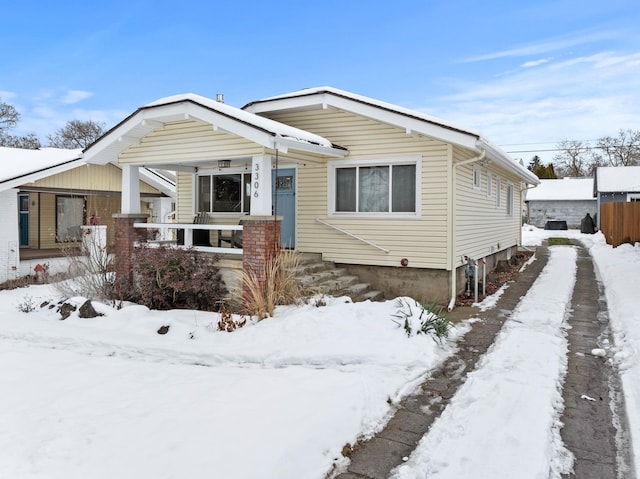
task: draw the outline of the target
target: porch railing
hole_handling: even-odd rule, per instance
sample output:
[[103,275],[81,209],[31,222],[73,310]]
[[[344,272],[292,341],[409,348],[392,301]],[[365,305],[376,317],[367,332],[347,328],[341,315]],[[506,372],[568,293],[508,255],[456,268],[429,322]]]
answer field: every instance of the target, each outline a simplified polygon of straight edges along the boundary
[[134,223],[134,228],[153,229],[164,230],[162,229],[184,230],[184,239],[183,244],[178,245],[176,240],[165,241],[151,240],[144,243],[153,246],[158,246],[164,244],[179,248],[187,248],[192,247],[198,251],[225,254],[230,254],[243,255],[243,248],[219,247],[197,246],[193,246],[193,231],[196,230],[218,231],[218,235],[222,231],[243,231],[243,225],[227,225],[205,224],[181,223]]

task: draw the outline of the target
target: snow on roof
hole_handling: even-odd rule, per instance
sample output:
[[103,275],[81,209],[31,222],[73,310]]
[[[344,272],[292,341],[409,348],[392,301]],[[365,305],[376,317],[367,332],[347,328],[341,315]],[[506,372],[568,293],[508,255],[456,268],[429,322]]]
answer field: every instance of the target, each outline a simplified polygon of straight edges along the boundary
[[485,150],[488,158],[494,159],[510,170],[514,172],[531,184],[538,184],[538,178],[517,161],[512,158],[505,152],[475,130],[414,110],[328,86],[322,86],[300,90],[251,102],[242,108],[259,113],[270,110],[269,102],[273,102],[302,99],[316,95],[318,96],[326,94],[339,98],[346,99],[366,107],[374,107],[384,114],[396,115],[393,121],[399,126],[407,128],[407,132],[413,131],[420,132],[425,124],[430,125],[429,132],[424,133],[436,138],[478,151]]
[[593,193],[593,178],[564,178],[562,179],[541,179],[538,187],[526,191],[526,201],[545,200],[595,200]]
[[626,167],[601,167],[597,168],[597,189],[601,192],[640,192],[640,166],[628,166]]
[[0,171],[0,183],[3,184],[12,180],[18,180],[22,178],[24,182],[34,181],[34,178],[25,178],[28,176],[41,173],[41,177],[48,176],[50,170],[57,167],[61,167],[68,164],[71,168],[77,166],[76,162],[82,159],[82,149],[72,149],[74,150],[55,148],[28,149],[0,147],[0,164],[2,164]]
[[255,101],[248,104],[242,108],[246,108],[253,104],[275,100],[317,94],[328,92],[329,93],[365,103],[371,104],[381,108],[411,116],[452,129],[467,133],[475,136],[480,137],[480,133],[474,130],[459,125],[418,111],[350,92],[333,87],[327,86],[316,87],[304,89],[280,95],[270,97]]
[[190,101],[201,105],[248,124],[290,140],[309,143],[331,148],[333,146],[331,142],[324,137],[263,117],[206,97],[191,93],[186,93],[162,98],[145,105],[145,108],[186,101]]

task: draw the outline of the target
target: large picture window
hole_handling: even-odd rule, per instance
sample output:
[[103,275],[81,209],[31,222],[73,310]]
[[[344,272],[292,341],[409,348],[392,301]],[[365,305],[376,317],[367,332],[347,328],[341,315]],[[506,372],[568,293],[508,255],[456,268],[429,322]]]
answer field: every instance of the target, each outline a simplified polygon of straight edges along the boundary
[[346,166],[335,166],[335,213],[416,213],[416,163],[412,164],[385,164]]
[[227,212],[248,213],[250,210],[250,200],[251,202],[250,189],[251,175],[248,173],[239,173],[235,174],[205,175],[197,176],[197,203],[198,211],[203,212]]
[[80,227],[84,224],[85,216],[85,199],[82,197],[56,196],[56,241],[61,242],[80,241],[82,232]]

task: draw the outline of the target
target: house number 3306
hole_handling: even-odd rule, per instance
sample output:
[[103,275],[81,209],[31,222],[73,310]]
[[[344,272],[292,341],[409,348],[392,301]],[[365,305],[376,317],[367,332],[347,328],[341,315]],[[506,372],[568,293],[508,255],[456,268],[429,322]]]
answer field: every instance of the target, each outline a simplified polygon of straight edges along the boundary
[[260,167],[259,163],[254,165],[253,180],[253,185],[254,191],[253,196],[256,198],[260,197],[259,192],[260,185],[259,178],[259,171]]

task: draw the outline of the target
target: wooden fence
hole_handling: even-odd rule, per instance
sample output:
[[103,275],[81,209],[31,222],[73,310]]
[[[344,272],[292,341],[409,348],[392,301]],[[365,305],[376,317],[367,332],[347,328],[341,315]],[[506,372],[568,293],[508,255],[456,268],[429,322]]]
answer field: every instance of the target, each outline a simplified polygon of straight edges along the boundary
[[640,242],[640,202],[611,202],[600,204],[600,229],[604,235],[608,244],[616,247],[624,243],[631,243]]

